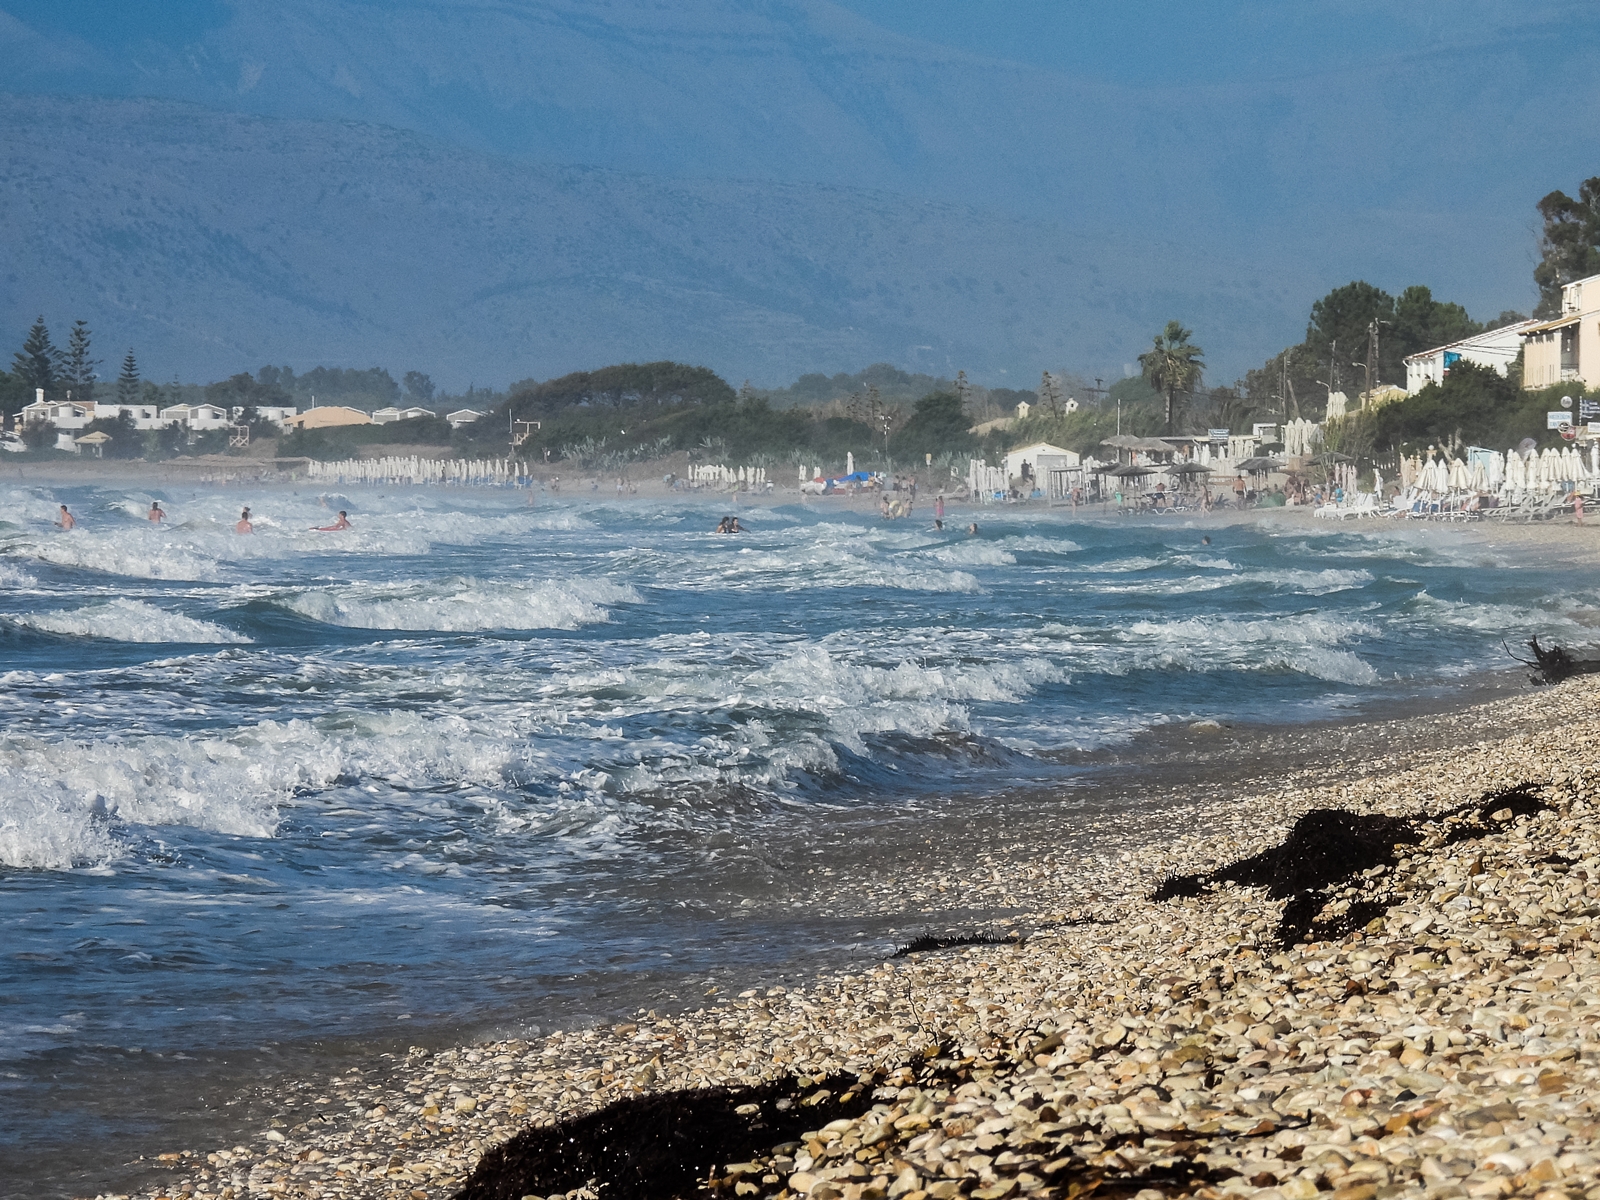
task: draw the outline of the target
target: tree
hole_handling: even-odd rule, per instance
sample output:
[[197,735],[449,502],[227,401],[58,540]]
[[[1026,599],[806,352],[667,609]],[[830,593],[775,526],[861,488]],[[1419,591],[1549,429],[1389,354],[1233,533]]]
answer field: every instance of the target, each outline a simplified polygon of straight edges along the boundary
[[1037,393],[1039,405],[1052,417],[1061,417],[1064,413],[1063,389],[1061,378],[1043,371],[1040,386]]
[[1171,319],[1160,334],[1154,336],[1152,349],[1139,356],[1144,377],[1153,389],[1165,397],[1165,432],[1170,435],[1173,431],[1174,413],[1177,394],[1192,392],[1200,383],[1203,371],[1203,349],[1190,343],[1191,331],[1183,328],[1180,322]]
[[1414,285],[1405,289],[1395,304],[1392,335],[1389,340],[1395,354],[1401,359],[1415,353],[1464,339],[1482,331],[1482,324],[1471,319],[1465,308],[1455,303],[1434,301],[1428,286]]
[[1540,245],[1541,259],[1534,269],[1534,280],[1540,291],[1540,301],[1534,312],[1536,318],[1548,319],[1559,315],[1562,285],[1600,272],[1600,177],[1592,177],[1581,182],[1576,200],[1559,190],[1549,192],[1536,206],[1544,222]]
[[41,450],[54,448],[57,437],[57,427],[52,421],[30,421],[24,428],[21,435],[24,444],[31,450]]
[[914,403],[909,420],[896,435],[896,443],[906,452],[919,456],[929,453],[937,454],[966,450],[973,444],[968,429],[968,418],[963,412],[960,397],[953,392],[938,392],[927,395]]
[[432,400],[435,392],[435,386],[428,375],[417,371],[407,371],[403,378],[403,385],[408,398],[418,404],[424,404]]
[[112,440],[103,446],[101,453],[102,457],[118,459],[129,459],[139,457],[143,449],[144,441],[133,420],[125,411],[113,418],[101,417],[89,422],[83,431],[83,435],[104,431]]
[[1388,293],[1359,279],[1334,290],[1313,304],[1305,344],[1319,369],[1332,363],[1334,342],[1338,344],[1338,368],[1342,374],[1354,363],[1367,363],[1371,342],[1376,334],[1377,352],[1372,382],[1374,386],[1386,376],[1391,380],[1403,377],[1402,354],[1398,353],[1385,327],[1392,328],[1395,318],[1395,300]]
[[95,368],[101,365],[101,361],[90,357],[91,341],[91,332],[86,321],[80,319],[75,321],[69,336],[69,346],[64,359],[64,376],[66,385],[70,388],[74,401],[81,403],[92,403],[94,399],[94,384],[98,377]]
[[138,402],[141,391],[139,370],[134,351],[130,348],[124,359],[117,383],[117,403],[122,404],[133,404]]
[[41,314],[32,326],[20,352],[14,355],[12,372],[23,379],[25,386],[31,389],[43,389],[48,396],[55,392],[63,372],[63,355],[52,343],[48,330]]

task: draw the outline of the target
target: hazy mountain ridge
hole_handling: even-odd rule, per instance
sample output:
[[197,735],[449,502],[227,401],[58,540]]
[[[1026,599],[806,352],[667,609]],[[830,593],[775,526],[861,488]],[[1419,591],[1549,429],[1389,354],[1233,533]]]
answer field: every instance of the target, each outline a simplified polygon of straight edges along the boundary
[[1194,290],[1138,285],[1161,276],[1162,246],[1124,247],[1054,227],[866,191],[744,182],[672,180],[584,168],[539,166],[469,153],[400,130],[349,123],[269,120],[163,101],[0,96],[0,215],[12,237],[0,318],[19,331],[36,312],[86,317],[110,344],[135,343],[154,373],[221,374],[266,362],[332,362],[423,369],[450,383],[551,375],[618,359],[678,358],[704,362],[734,378],[781,384],[808,370],[848,370],[882,359],[945,373],[961,367],[1000,383],[1009,367],[1029,386],[1033,370],[1087,362],[1124,362],[1173,308],[1207,307],[1219,318],[1257,327],[1289,297],[1239,285],[1213,266]]

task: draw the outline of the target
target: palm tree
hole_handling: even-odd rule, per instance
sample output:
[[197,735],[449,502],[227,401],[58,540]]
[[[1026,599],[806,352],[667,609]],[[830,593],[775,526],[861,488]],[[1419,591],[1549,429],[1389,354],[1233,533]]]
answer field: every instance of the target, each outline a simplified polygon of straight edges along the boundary
[[1175,400],[1178,392],[1190,392],[1199,384],[1203,370],[1203,349],[1190,343],[1191,331],[1183,328],[1180,322],[1171,319],[1160,334],[1154,337],[1152,350],[1138,356],[1144,377],[1151,387],[1165,396],[1165,428],[1168,435],[1172,434]]

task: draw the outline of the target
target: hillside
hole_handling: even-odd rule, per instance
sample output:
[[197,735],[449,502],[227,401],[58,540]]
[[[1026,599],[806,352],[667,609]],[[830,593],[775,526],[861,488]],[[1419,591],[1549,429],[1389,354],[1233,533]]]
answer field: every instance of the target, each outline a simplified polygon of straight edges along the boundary
[[138,346],[149,376],[219,376],[266,362],[354,364],[425,370],[448,385],[549,376],[613,361],[667,358],[706,363],[732,379],[784,384],[804,371],[853,369],[879,359],[944,374],[961,367],[999,384],[1012,367],[1030,387],[1044,366],[1128,360],[1171,311],[1206,311],[1209,321],[1258,328],[1291,299],[1286,289],[1241,282],[1187,249],[1180,287],[1168,246],[1080,236],[1063,227],[879,193],[824,186],[685,180],[509,160],[448,146],[414,133],[349,122],[295,121],[217,112],[170,101],[0,95],[0,220],[8,231],[0,326],[21,333],[35,314],[89,319],[108,354],[128,343]]

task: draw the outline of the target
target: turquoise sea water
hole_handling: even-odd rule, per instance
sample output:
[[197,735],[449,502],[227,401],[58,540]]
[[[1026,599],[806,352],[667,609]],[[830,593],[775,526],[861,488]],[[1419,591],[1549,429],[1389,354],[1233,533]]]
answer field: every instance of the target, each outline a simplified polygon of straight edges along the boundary
[[[44,1195],[116,1178],[116,1163],[184,1136],[242,1119],[222,1107],[229,1061],[308,1070],[331,1044],[425,1041],[476,1029],[549,1026],[617,1010],[725,972],[768,978],[807,948],[843,955],[881,953],[882,932],[825,920],[795,904],[783,883],[846,830],[911,813],[934,829],[972,805],[1028,805],[1069,788],[1090,752],[1201,717],[1265,725],[1315,721],[1451,691],[1530,631],[1586,641],[1600,618],[1600,578],[1433,526],[1184,525],[1171,519],[1075,521],[1058,512],[983,511],[975,538],[954,509],[946,532],[815,504],[741,510],[742,537],[709,534],[725,508],[698,502],[555,501],[504,491],[376,490],[332,498],[356,527],[338,536],[309,531],[330,517],[315,493],[117,489],[10,489],[0,530],[0,1018],[0,1175]],[[72,1143],[97,1146],[69,1172],[37,1164]],[[67,535],[49,525],[64,500],[83,524]],[[256,537],[231,532],[242,503],[255,510]],[[165,527],[143,520],[153,494],[171,514]]]

